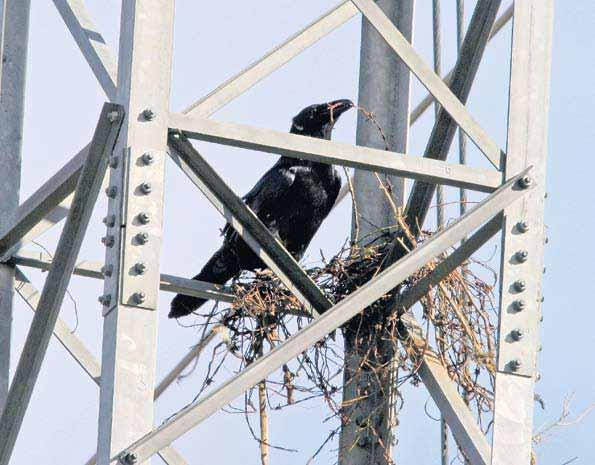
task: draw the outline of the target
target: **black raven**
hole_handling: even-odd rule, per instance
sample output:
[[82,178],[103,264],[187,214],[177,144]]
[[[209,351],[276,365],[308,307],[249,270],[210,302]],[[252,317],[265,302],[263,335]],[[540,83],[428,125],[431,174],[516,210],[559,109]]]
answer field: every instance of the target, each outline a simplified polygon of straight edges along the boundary
[[[243,200],[274,235],[278,237],[287,249],[297,260],[301,258],[314,235],[333,207],[341,186],[341,178],[332,165],[286,157],[282,157],[261,178]],[[228,224],[223,231],[225,238],[221,247],[193,279],[219,284],[223,284],[243,270],[251,270],[267,267]],[[340,115],[355,105],[349,100],[344,99],[309,106],[302,110],[293,120],[290,133],[329,140],[334,125]],[[171,301],[170,319],[188,315],[206,302],[204,299],[179,294]]]

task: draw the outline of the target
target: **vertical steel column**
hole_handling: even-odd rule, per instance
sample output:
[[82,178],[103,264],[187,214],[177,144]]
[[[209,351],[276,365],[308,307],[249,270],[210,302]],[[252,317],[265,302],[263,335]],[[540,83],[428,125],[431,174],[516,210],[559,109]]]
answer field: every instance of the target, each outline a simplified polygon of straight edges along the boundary
[[161,245],[164,170],[167,142],[167,125],[169,106],[174,0],[124,0],[122,4],[118,76],[118,101],[124,105],[127,117],[111,161],[108,215],[105,220],[107,232],[103,242],[106,247],[105,292],[102,298],[104,316],[98,447],[98,465],[108,465],[115,454],[153,428],[153,393],[155,382],[155,369],[160,249]]
[[[390,150],[406,154],[408,147],[409,116],[410,110],[410,72],[364,16],[362,23],[359,87],[359,105],[373,113],[385,133]],[[382,387],[371,389],[377,393],[347,409],[347,414],[352,420],[341,429],[339,456],[339,465],[389,464],[393,441],[394,415],[395,370],[389,370]],[[353,213],[352,239],[365,238],[365,242],[371,241],[379,228],[396,224],[394,206],[401,208],[404,204],[404,180],[398,177],[358,170],[354,174],[354,191],[356,208]],[[357,397],[360,386],[376,382],[374,377],[363,373],[356,379],[352,379],[362,359],[355,348],[355,342],[346,334],[345,349],[344,404]],[[381,0],[377,3],[408,40],[412,41],[415,0]],[[376,128],[360,112],[357,127],[357,145],[385,149],[385,144]],[[379,443],[357,424],[356,417],[376,417],[380,424],[373,425],[384,444]],[[389,190],[382,189],[379,180],[390,186]],[[392,360],[391,355],[387,353],[387,359]]]
[[545,184],[553,11],[553,0],[516,0],[514,10],[507,157],[505,161],[505,175],[508,180],[527,166],[534,165],[533,177],[520,180],[525,184],[534,183],[535,187],[527,196],[504,211],[501,276],[501,287],[498,354],[495,395],[492,465],[527,465],[531,464],[533,409],[541,293],[541,278],[543,265],[544,225],[543,221]]
[[[0,172],[2,177],[0,184],[0,231],[5,231],[14,221],[19,199],[23,121],[30,5],[30,0],[0,0]],[[4,406],[8,392],[9,380],[11,333],[13,298],[14,266],[0,263],[0,412]]]

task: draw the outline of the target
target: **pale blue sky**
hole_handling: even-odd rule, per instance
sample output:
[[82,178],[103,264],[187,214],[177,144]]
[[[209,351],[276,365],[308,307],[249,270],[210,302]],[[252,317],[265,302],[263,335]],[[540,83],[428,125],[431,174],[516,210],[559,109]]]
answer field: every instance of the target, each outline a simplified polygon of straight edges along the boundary
[[[543,348],[539,361],[542,379],[537,388],[547,403],[547,411],[537,413],[537,426],[558,416],[564,396],[575,391],[574,410],[579,411],[595,400],[595,374],[591,368],[595,318],[589,293],[595,283],[592,271],[595,255],[590,236],[595,227],[592,148],[595,144],[592,109],[595,105],[595,64],[591,48],[595,26],[595,4],[586,0],[556,1],[546,219],[550,241],[545,254]],[[89,141],[104,97],[51,2],[33,1],[21,198],[25,198]],[[262,0],[254,2],[204,2],[177,0],[173,77],[172,108],[178,111],[337,3],[329,0]],[[286,131],[291,117],[306,104],[338,98],[357,98],[360,19],[355,18],[218,113],[217,118]],[[12,464],[82,464],[95,449],[98,389],[54,340],[50,347],[13,456]],[[167,173],[165,228],[162,271],[183,276],[192,275],[219,243],[220,217],[171,163]],[[175,443],[192,465],[205,462],[259,464],[258,450],[241,417],[219,413]],[[506,142],[506,114],[510,40],[510,24],[488,47],[470,99],[471,111],[503,148]],[[428,396],[424,388],[405,388],[406,402],[397,431],[396,463],[427,465],[439,462],[438,425],[426,417],[423,408]],[[330,429],[320,422],[326,412],[316,403],[272,415],[272,442],[301,450],[296,454],[273,452],[271,464],[303,465]],[[595,464],[595,414],[574,427],[560,431],[537,449],[541,465],[559,465],[578,455],[577,464]],[[274,159],[270,156],[202,143],[202,151],[238,193],[244,193]],[[101,336],[101,312],[96,298],[101,292],[100,282],[74,277],[69,288],[77,302],[80,321],[78,334],[99,357]],[[165,318],[171,294],[161,295],[158,361],[159,378],[196,342],[197,330],[185,329]],[[348,201],[327,220],[309,250],[314,258],[319,247],[332,254],[348,235],[350,215]],[[112,49],[116,50],[120,8],[117,0],[86,0],[90,10]],[[174,386],[157,402],[156,418],[159,422],[193,399],[201,378],[195,375]],[[431,62],[431,0],[417,0],[415,47]],[[105,233],[101,221],[107,204],[100,199],[79,258],[103,260],[103,250],[98,239]],[[451,67],[455,58],[454,1],[443,1],[444,68]],[[14,326],[13,367],[17,361],[32,314],[17,298]],[[421,154],[433,119],[430,111],[413,129],[410,153]],[[335,139],[354,142],[355,113],[344,115],[336,130]],[[61,317],[74,324],[72,303],[65,300]],[[317,463],[334,463],[334,444],[319,457]],[[41,238],[43,245],[54,248],[59,228]],[[425,93],[415,82],[412,101],[415,105]],[[470,162],[477,166],[485,163],[473,148]],[[33,280],[41,289],[44,275],[30,271]],[[475,2],[467,0],[467,20]],[[493,245],[481,253],[485,256],[493,254]]]

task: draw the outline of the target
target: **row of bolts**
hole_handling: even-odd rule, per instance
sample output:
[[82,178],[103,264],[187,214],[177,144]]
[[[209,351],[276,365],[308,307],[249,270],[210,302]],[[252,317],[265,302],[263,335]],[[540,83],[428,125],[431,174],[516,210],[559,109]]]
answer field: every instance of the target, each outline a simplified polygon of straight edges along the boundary
[[[144,165],[150,165],[155,161],[153,153],[145,152],[140,158]],[[133,294],[133,301],[137,304],[141,304],[145,302],[146,298],[146,294],[142,291],[138,291]],[[135,236],[137,243],[143,245],[147,243],[150,235],[146,232],[140,232]],[[144,225],[149,223],[151,219],[149,213],[142,211],[137,216],[138,222]],[[142,182],[139,187],[140,192],[144,195],[149,195],[152,191],[152,185],[148,182]],[[100,241],[107,247],[113,247],[115,243],[115,236],[107,234]],[[112,214],[103,218],[103,223],[109,228],[115,226],[116,220],[116,216]],[[144,274],[148,268],[144,262],[137,262],[134,267],[135,272],[140,275]],[[145,121],[152,121],[155,117],[154,110],[146,109],[141,113]],[[116,186],[109,186],[105,191],[107,196],[112,199],[117,196],[118,190]],[[99,302],[104,306],[109,306],[111,302],[111,294],[99,296]],[[107,265],[102,267],[102,274],[107,277],[113,275],[113,265]],[[118,168],[118,157],[114,156],[110,158],[109,164],[112,169]],[[117,112],[112,112],[108,114],[108,120],[112,123],[118,120],[119,116]]]

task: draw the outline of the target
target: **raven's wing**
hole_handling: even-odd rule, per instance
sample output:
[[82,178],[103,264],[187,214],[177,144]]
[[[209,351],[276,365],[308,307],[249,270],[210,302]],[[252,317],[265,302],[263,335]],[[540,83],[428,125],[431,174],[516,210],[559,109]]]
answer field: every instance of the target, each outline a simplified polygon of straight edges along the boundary
[[[244,201],[265,225],[270,228],[274,228],[274,219],[271,214],[283,204],[284,197],[289,191],[295,180],[296,174],[306,167],[301,166],[285,167],[273,166],[270,170],[266,172],[256,184],[243,198]],[[235,235],[229,224],[227,223],[222,232],[228,241]]]

